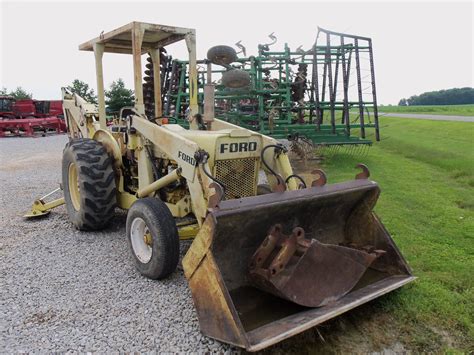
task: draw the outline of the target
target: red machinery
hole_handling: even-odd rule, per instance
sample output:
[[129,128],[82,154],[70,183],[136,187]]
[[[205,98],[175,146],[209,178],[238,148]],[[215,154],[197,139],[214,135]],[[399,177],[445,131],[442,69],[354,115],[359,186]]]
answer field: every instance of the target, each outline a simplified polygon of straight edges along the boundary
[[15,100],[12,96],[4,95],[0,95],[0,118],[15,118],[15,115],[13,111],[13,107],[15,102]]
[[18,100],[13,104],[13,111],[17,118],[34,117],[41,117],[59,116],[63,114],[62,104],[62,100],[41,100],[24,99]]
[[16,100],[11,96],[0,96],[0,137],[11,136],[11,135],[33,137],[35,132],[41,132],[45,135],[48,131],[55,130],[57,133],[66,132],[67,128],[63,116],[62,101],[58,100],[36,100],[28,99]]

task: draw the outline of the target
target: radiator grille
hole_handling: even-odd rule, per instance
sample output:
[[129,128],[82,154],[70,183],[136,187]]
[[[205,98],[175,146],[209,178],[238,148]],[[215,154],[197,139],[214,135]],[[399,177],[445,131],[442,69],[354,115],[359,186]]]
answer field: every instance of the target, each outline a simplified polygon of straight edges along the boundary
[[224,184],[226,189],[225,198],[230,199],[252,196],[256,196],[257,168],[257,158],[246,158],[242,159],[222,160],[216,161],[214,170],[215,172],[215,177]]

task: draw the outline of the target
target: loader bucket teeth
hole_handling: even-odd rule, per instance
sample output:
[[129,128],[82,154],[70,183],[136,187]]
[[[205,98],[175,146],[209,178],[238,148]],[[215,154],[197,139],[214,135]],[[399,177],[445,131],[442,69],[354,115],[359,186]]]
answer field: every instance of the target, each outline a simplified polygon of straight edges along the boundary
[[219,208],[210,211],[202,227],[183,260],[183,268],[189,283],[202,331],[207,336],[254,351],[270,346],[404,285],[414,279],[408,266],[387,231],[373,212],[379,193],[379,185],[367,179],[358,179],[343,183],[312,187],[300,190],[279,192],[233,200],[220,201]]

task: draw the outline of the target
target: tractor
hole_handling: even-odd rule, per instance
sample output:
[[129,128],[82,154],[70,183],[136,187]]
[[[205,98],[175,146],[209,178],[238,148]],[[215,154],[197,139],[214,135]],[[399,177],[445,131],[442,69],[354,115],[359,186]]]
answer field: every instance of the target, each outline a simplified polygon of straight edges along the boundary
[[[253,351],[268,347],[413,281],[412,272],[389,234],[373,211],[380,193],[377,183],[369,179],[369,171],[364,164],[354,180],[328,185],[323,170],[314,170],[314,180],[309,184],[292,170],[286,147],[273,138],[213,117],[212,85],[206,89],[204,112],[200,112],[197,95],[196,35],[194,29],[137,22],[133,22],[79,45],[79,49],[94,52],[98,93],[98,105],[91,104],[66,88],[62,89],[64,116],[68,127],[69,141],[64,148],[62,164],[62,186],[64,197],[47,203],[46,197],[35,201],[28,217],[44,216],[54,207],[65,204],[70,221],[75,228],[86,231],[106,228],[111,223],[116,207],[127,210],[126,237],[136,269],[145,277],[160,280],[174,272],[179,262],[180,239],[194,239],[181,262],[188,281],[202,332],[209,337]],[[186,43],[189,55],[189,85],[188,130],[163,115],[161,89],[160,58],[164,47],[182,40]],[[111,126],[106,124],[102,58],[105,53],[132,54],[133,60],[135,103],[133,107],[124,107]],[[144,93],[142,60],[145,53],[151,56],[146,68],[153,73],[145,84],[153,86],[153,112],[145,108],[149,98]],[[228,77],[229,85],[241,85]]]

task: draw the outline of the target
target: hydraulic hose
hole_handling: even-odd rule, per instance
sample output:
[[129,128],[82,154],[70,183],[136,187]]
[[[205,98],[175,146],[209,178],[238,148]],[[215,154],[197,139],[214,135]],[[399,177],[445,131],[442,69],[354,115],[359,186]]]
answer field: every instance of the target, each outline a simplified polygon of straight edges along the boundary
[[307,186],[304,180],[303,179],[303,178],[296,174],[291,174],[293,175],[288,176],[285,181],[286,185],[291,178],[295,178],[297,179],[302,183],[304,188],[308,187]]
[[281,154],[279,153],[284,152],[286,153],[287,151],[286,146],[285,148],[282,144],[274,145],[276,144],[272,144],[265,146],[262,150],[260,156],[262,162],[265,167],[272,175],[276,177],[279,176],[267,163],[265,160],[264,155],[265,151],[270,148],[272,147],[275,148],[275,154]]
[[208,153],[204,151],[199,151],[195,156],[196,159],[201,166],[203,171],[206,176],[221,187],[223,191],[223,197],[225,196],[226,188],[224,184],[224,183],[217,179],[208,172],[205,167],[209,157]]

